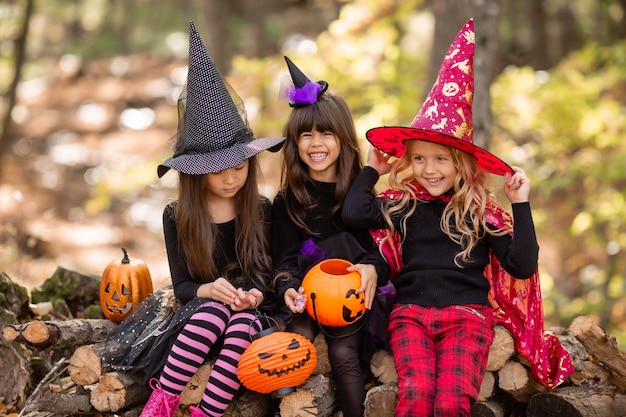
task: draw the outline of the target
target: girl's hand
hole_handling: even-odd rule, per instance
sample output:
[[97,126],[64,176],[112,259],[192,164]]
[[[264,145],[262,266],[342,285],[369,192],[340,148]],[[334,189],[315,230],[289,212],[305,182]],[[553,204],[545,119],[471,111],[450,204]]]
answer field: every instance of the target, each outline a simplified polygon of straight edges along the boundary
[[222,277],[221,277],[212,282],[201,285],[197,291],[196,296],[203,298],[209,298],[227,305],[234,303],[237,296],[237,290],[229,281]]
[[370,145],[368,156],[367,165],[373,168],[378,172],[379,176],[385,175],[390,172],[393,166],[397,164],[399,160],[394,161],[393,163],[389,163],[390,156]]
[[517,203],[528,202],[529,193],[530,191],[530,180],[526,176],[523,170],[517,167],[512,167],[514,174],[505,176],[506,180],[504,187],[504,192],[508,200],[512,203]]
[[237,288],[237,295],[234,302],[230,304],[230,308],[234,311],[240,311],[249,309],[253,309],[260,305],[263,300],[263,295],[261,291],[255,288],[245,292],[242,288]]
[[302,313],[304,310],[306,304],[307,298],[306,294],[304,294],[302,288],[297,292],[294,288],[290,288],[284,292],[284,299],[285,305],[289,308],[292,313]]
[[361,287],[355,292],[358,294],[364,294],[366,307],[370,311],[375,295],[377,284],[377,273],[374,265],[368,264],[356,264],[347,268],[348,271],[357,271],[361,276]]

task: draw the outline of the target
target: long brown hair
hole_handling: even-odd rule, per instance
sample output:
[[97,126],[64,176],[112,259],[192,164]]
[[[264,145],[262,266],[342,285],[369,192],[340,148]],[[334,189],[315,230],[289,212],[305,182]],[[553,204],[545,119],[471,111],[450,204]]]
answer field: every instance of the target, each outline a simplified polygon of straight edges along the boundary
[[344,99],[327,91],[313,104],[293,109],[283,129],[283,134],[286,138],[283,148],[284,163],[282,168],[281,179],[283,186],[283,194],[288,214],[293,222],[301,228],[312,234],[315,232],[308,229],[304,222],[305,211],[310,210],[316,203],[306,190],[306,185],[311,182],[308,166],[300,159],[298,151],[298,141],[301,133],[315,129],[321,132],[329,131],[334,133],[338,139],[340,149],[337,167],[337,178],[335,194],[335,204],[332,210],[333,215],[340,210],[342,203],[351,183],[361,169],[362,165],[355,125],[350,109]]
[[[457,170],[457,174],[454,180],[453,193],[443,212],[440,222],[441,230],[461,247],[461,251],[455,256],[455,263],[460,267],[470,259],[470,254],[486,233],[496,236],[507,234],[509,230],[489,228],[487,224],[486,212],[488,203],[496,205],[495,197],[487,184],[487,173],[478,167],[477,160],[472,155],[452,147],[442,145],[451,152],[452,160]],[[391,188],[402,191],[401,198],[393,200],[386,200],[384,216],[392,232],[396,231],[392,218],[394,214],[403,212],[400,222],[400,234],[403,240],[407,234],[406,225],[407,219],[414,213],[417,202],[415,190],[415,180],[412,174],[410,157],[411,153],[409,148],[414,141],[409,141],[406,146],[406,150],[397,165],[392,168],[389,177],[389,184]]]
[[256,157],[249,158],[248,177],[241,190],[234,196],[236,213],[236,256],[238,261],[236,265],[228,265],[225,271],[217,271],[214,259],[217,228],[206,206],[207,184],[205,175],[190,175],[179,172],[178,200],[175,213],[179,234],[180,246],[184,252],[189,270],[193,279],[199,282],[208,282],[214,280],[223,272],[227,278],[236,280],[251,279],[255,285],[269,288],[267,280],[271,273],[271,262],[268,249],[269,243],[262,202],[263,197],[258,193],[257,180],[259,169]]

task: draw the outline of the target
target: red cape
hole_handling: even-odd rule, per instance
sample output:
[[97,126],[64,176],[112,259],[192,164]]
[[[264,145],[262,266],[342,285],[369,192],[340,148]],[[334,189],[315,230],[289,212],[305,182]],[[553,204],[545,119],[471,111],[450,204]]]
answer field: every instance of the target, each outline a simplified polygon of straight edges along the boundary
[[[489,300],[493,308],[493,313],[497,323],[503,325],[513,336],[516,350],[529,361],[532,374],[534,379],[549,389],[553,389],[566,380],[574,370],[573,362],[569,353],[554,334],[544,330],[544,318],[538,270],[530,278],[522,280],[514,278],[504,270],[492,252],[490,263],[485,269],[484,273],[490,284]],[[392,236],[387,228],[369,231],[390,265],[391,273],[391,282],[395,281],[398,272],[403,268],[400,237],[397,233]],[[512,216],[494,202],[487,206],[487,222],[499,228],[506,227],[512,230]],[[383,198],[398,198],[398,191],[388,190],[379,195]],[[434,199],[429,194],[419,193],[419,198]]]

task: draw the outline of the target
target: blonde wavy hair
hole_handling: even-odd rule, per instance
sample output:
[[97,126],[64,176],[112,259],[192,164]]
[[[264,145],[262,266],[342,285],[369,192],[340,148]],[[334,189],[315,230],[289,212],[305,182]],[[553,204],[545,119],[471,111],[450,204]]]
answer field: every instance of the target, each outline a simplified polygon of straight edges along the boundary
[[[487,173],[478,167],[477,160],[472,155],[452,147],[441,145],[450,151],[453,162],[457,170],[457,174],[454,180],[454,192],[444,210],[440,223],[441,230],[461,247],[461,251],[455,256],[455,262],[460,268],[469,261],[471,252],[487,233],[494,236],[500,236],[511,232],[507,229],[488,227],[486,214],[488,205],[497,205],[495,197],[487,185],[488,178]],[[400,160],[392,169],[389,175],[389,184],[391,188],[401,192],[400,198],[384,200],[383,213],[392,234],[398,232],[403,242],[407,234],[406,226],[407,220],[414,212],[419,199],[416,193],[417,187],[411,166],[411,155],[410,148],[415,139],[407,142],[407,148]],[[392,219],[401,213],[399,231],[394,225]]]

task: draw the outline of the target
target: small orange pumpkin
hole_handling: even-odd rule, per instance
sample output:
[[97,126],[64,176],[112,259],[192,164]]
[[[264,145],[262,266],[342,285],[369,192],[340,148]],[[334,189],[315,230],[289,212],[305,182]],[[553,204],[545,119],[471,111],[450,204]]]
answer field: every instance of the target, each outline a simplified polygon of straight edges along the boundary
[[307,297],[306,310],[309,315],[323,325],[335,327],[345,326],[354,323],[365,314],[366,309],[364,294],[357,294],[356,290],[361,287],[361,275],[356,271],[348,272],[347,268],[353,264],[343,259],[332,258],[320,262],[311,268],[306,274],[302,282],[302,286]]
[[133,308],[150,295],[153,291],[152,279],[147,265],[141,259],[129,258],[126,248],[122,248],[124,256],[120,261],[114,261],[107,265],[102,275],[100,286],[100,302],[103,313],[105,317],[116,323],[120,322],[129,315]]
[[273,329],[268,329],[263,332],[250,344],[241,357],[238,364],[238,378],[245,387],[251,390],[265,394],[270,394],[274,397],[279,397],[294,391],[296,387],[306,380],[315,369],[317,362],[317,351],[313,344],[305,337],[296,333],[277,331]]

